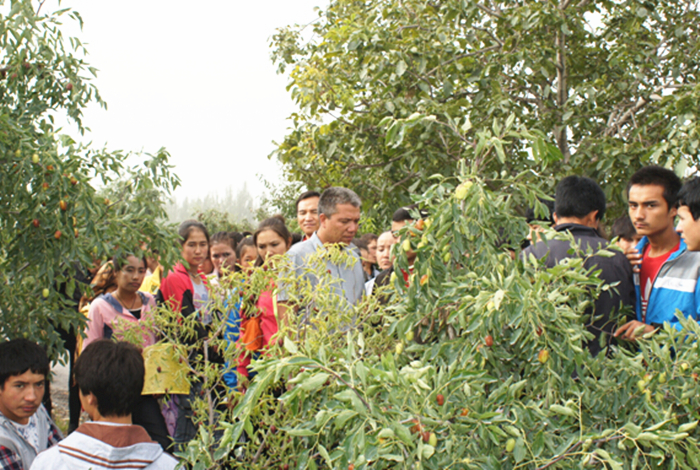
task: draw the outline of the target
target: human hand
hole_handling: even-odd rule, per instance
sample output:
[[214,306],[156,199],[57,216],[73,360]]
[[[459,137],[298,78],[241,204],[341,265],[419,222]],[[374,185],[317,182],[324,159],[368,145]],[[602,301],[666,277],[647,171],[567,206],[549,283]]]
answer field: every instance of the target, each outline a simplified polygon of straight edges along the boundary
[[634,273],[639,273],[640,271],[642,260],[642,254],[635,248],[631,248],[624,252],[628,260],[632,266]]
[[616,330],[613,337],[620,337],[625,340],[634,341],[641,336],[655,331],[655,328],[653,326],[634,320],[627,323]]

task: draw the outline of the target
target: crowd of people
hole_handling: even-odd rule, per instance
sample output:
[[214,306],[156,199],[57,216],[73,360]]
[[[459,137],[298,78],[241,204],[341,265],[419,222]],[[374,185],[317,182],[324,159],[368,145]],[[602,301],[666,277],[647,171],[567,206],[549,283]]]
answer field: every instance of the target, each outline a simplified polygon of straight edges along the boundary
[[[142,248],[118,255],[98,269],[92,280],[92,294],[82,299],[80,307],[87,315],[87,329],[79,338],[72,373],[69,434],[64,440],[43,404],[50,364],[43,347],[22,338],[0,342],[0,469],[128,468],[173,469],[178,463],[171,453],[186,446],[197,434],[191,403],[202,391],[200,381],[194,380],[178,393],[168,393],[166,399],[146,385],[147,351],[161,339],[151,319],[159,304],[185,318],[197,318],[194,334],[183,334],[179,341],[196,349],[211,332],[213,299],[223,303],[227,318],[224,338],[241,351],[236,361],[225,361],[216,350],[206,351],[210,361],[220,363],[225,385],[245,391],[246,380],[254,375],[249,363],[276,342],[277,333],[294,313],[288,286],[274,280],[251,300],[243,302],[244,289],[226,289],[224,277],[230,273],[250,275],[257,266],[272,272],[285,256],[294,276],[314,286],[320,281],[308,265],[323,262],[322,270],[336,280],[330,287],[339,307],[356,304],[390,282],[394,269],[395,246],[405,225],[421,226],[428,213],[416,206],[397,208],[385,233],[358,235],[362,201],[350,188],[332,187],[321,192],[307,191],[296,200],[299,235],[291,233],[280,215],[262,221],[254,233],[218,232],[211,237],[205,225],[192,219],[179,226],[181,260],[167,274],[156,258],[137,257]],[[616,288],[603,291],[589,309],[587,328],[595,338],[586,344],[593,356],[620,340],[634,341],[666,324],[682,329],[675,312],[697,320],[700,314],[700,177],[684,183],[670,170],[652,165],[638,170],[627,184],[628,214],[612,223],[612,243],[602,236],[602,221],[606,211],[605,193],[593,179],[572,175],[559,181],[553,203],[548,203],[548,218],[527,213],[531,231],[521,257],[542,259],[544,267],[552,267],[565,258],[590,253],[617,243],[622,247],[611,256],[586,255],[585,267],[600,270],[599,278]],[[352,262],[337,262],[334,258],[313,256],[331,246],[338,247]],[[409,269],[396,272],[408,284],[417,253],[406,251]],[[547,226],[569,237],[539,237]],[[80,407],[89,415],[91,421],[80,425]],[[573,239],[580,251],[571,250]]]

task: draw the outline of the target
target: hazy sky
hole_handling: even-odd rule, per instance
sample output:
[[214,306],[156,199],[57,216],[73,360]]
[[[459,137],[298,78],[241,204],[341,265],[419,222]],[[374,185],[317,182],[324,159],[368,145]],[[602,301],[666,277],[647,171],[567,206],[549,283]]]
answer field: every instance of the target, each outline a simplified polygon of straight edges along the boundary
[[[296,23],[306,24],[318,17],[314,7],[325,5],[326,0],[278,0],[246,2],[238,0],[193,2],[148,0],[109,2],[71,0],[61,2],[61,7],[69,7],[79,12],[85,23],[82,33],[66,19],[65,33],[78,36],[87,46],[89,63],[99,69],[98,77],[94,82],[108,106],[107,111],[94,105],[86,111],[84,122],[91,130],[86,139],[98,146],[106,143],[110,149],[154,152],[163,146],[169,150],[183,185],[176,193],[177,198],[200,197],[230,185],[238,189],[245,181],[253,194],[260,194],[264,189],[258,175],[262,174],[272,181],[278,180],[281,174],[279,166],[267,157],[274,148],[272,141],[281,141],[290,125],[286,118],[296,109],[286,89],[288,78],[278,74],[270,59],[269,39],[278,27]],[[57,8],[47,2],[43,8]]]

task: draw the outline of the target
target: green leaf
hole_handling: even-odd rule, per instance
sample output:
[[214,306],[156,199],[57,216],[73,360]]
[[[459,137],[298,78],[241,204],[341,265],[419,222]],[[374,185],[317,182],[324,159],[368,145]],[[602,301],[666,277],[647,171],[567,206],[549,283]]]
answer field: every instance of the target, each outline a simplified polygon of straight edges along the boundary
[[300,385],[301,388],[306,391],[315,391],[321,388],[327,381],[330,376],[330,374],[323,372],[319,372],[304,380]]

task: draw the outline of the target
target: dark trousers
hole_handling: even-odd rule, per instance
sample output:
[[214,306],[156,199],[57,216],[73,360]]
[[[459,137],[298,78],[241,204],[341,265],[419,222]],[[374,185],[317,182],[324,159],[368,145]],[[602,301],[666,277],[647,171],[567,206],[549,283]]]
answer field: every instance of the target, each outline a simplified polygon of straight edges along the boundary
[[170,452],[172,449],[173,443],[170,437],[162,414],[157,399],[152,395],[143,395],[134,409],[132,416],[132,420],[133,424],[142,426],[153,440],[159,443],[164,450]]

